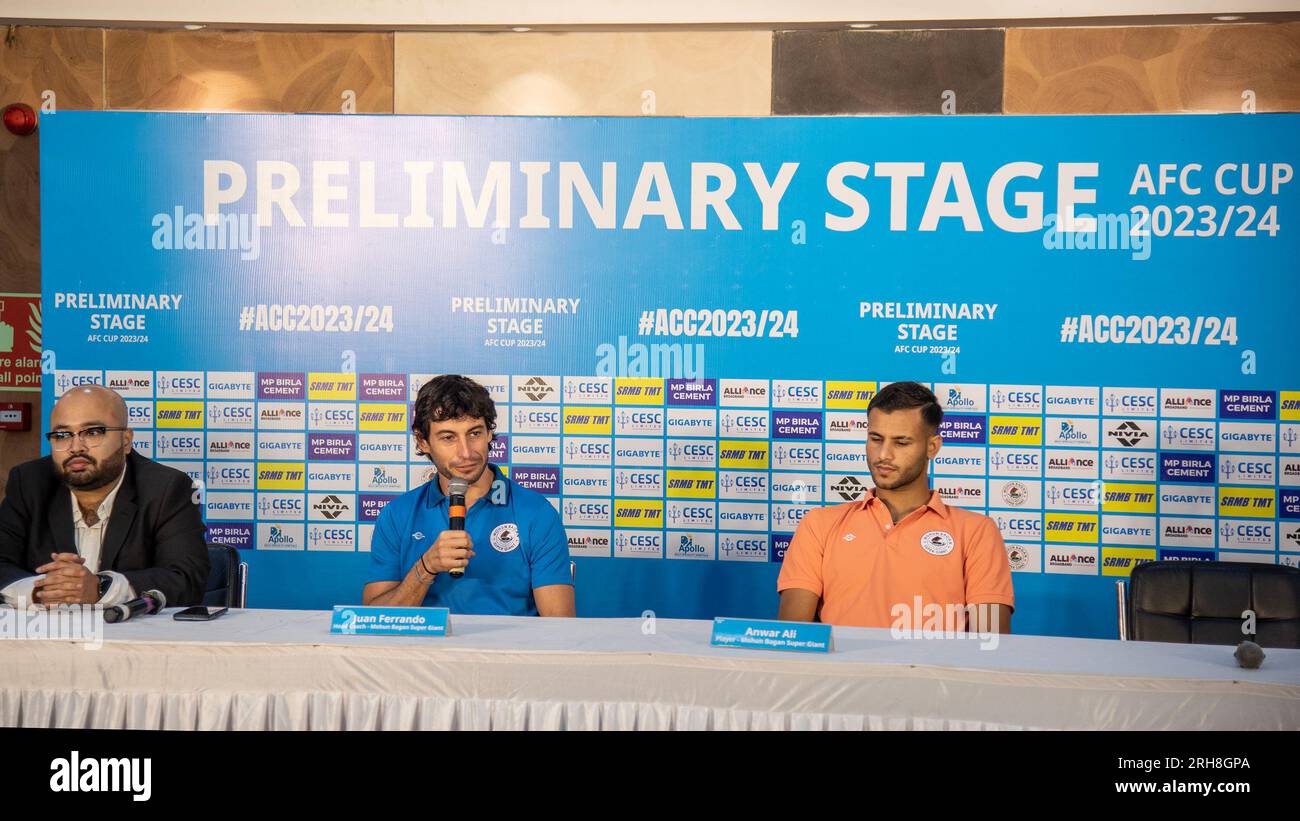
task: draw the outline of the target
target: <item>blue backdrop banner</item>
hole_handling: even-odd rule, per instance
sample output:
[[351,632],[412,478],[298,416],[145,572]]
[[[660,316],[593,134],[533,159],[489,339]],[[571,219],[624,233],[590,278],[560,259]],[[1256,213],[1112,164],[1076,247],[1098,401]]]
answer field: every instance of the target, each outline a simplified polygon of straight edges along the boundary
[[428,480],[430,467],[410,446],[409,403],[424,380],[444,371],[474,375],[490,389],[500,412],[493,459],[561,511],[575,563],[579,615],[772,618],[783,551],[807,509],[855,500],[872,485],[864,451],[867,403],[882,384],[908,378],[932,385],[945,407],[944,448],[932,464],[933,484],[948,502],[988,513],[1003,532],[1015,578],[1017,632],[1114,636],[1114,585],[1143,560],[1220,558],[1295,565],[1300,557],[1300,365],[1295,354],[1299,115],[688,119],[375,117],[62,112],[42,118],[41,174],[45,404],[73,384],[104,382],[128,399],[138,450],[193,475],[212,538],[238,546],[250,565],[250,605],[320,609],[359,602],[375,520],[387,501]]

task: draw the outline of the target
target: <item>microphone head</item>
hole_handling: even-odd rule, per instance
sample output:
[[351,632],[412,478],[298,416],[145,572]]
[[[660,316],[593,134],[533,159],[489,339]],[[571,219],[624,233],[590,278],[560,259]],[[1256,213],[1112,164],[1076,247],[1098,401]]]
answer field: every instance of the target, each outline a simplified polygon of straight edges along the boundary
[[462,478],[451,478],[448,483],[448,496],[466,496],[469,486],[469,482]]

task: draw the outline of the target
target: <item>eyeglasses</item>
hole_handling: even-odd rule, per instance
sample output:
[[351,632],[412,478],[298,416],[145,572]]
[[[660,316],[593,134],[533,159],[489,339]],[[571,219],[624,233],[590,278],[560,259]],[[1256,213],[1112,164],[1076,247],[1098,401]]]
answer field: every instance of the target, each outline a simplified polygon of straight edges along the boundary
[[108,431],[124,431],[129,429],[124,427],[93,426],[77,432],[67,431],[51,431],[45,435],[52,449],[56,451],[65,451],[72,447],[73,441],[79,437],[87,448],[95,448],[103,444]]

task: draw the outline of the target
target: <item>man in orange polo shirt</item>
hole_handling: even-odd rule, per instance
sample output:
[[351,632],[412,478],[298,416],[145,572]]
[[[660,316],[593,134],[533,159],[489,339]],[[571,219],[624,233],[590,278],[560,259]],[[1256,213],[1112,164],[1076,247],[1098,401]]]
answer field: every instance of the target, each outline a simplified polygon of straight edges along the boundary
[[875,489],[860,501],[812,510],[803,518],[788,548],[778,580],[779,620],[819,621],[838,625],[900,628],[905,631],[1009,633],[1014,600],[1010,569],[1002,537],[994,522],[984,515],[945,504],[929,486],[928,463],[942,447],[938,431],[944,414],[933,392],[916,382],[898,382],[882,388],[869,404],[867,454]]

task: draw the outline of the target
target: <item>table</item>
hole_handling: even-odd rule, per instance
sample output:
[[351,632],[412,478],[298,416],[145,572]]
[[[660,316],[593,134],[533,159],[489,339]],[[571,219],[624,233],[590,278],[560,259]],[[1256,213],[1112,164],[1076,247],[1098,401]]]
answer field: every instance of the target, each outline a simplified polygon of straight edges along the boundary
[[0,640],[0,726],[163,729],[952,729],[1300,729],[1300,650],[1271,649],[1261,670],[1238,669],[1229,647],[1001,635],[997,649],[982,649],[978,639],[892,639],[887,629],[834,628],[834,652],[818,655],[710,647],[708,621],[617,619],[559,619],[452,616],[452,635],[440,638],[330,635],[328,611],[233,610],[212,623],[176,622],[166,613],[106,627],[99,649],[69,640]]

